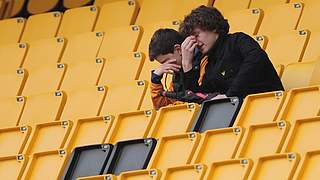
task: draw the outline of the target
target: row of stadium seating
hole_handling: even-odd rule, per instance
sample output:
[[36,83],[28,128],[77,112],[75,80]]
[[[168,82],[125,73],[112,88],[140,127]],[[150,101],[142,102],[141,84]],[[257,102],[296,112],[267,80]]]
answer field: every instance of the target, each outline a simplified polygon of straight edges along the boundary
[[[318,126],[320,122],[319,116],[320,98],[320,86],[293,89],[287,93],[280,91],[251,95],[246,98],[233,127],[207,130],[200,135],[193,132],[182,134],[190,131],[192,125],[196,120],[199,106],[195,104],[187,104],[165,107],[161,108],[158,113],[152,110],[121,113],[115,118],[111,116],[104,116],[71,120],[58,120],[44,123],[1,129],[0,134],[1,140],[0,146],[5,148],[1,148],[0,157],[6,157],[2,162],[13,161],[20,161],[15,159],[16,155],[23,157],[30,155],[35,159],[39,156],[43,157],[47,165],[32,166],[32,170],[26,171],[21,170],[10,175],[16,175],[35,170],[35,177],[44,175],[44,169],[51,169],[53,174],[62,173],[66,163],[65,155],[59,156],[60,152],[70,153],[73,148],[102,143],[108,143],[115,144],[120,141],[148,138],[160,139],[154,154],[161,154],[151,158],[148,169],[156,168],[163,171],[167,168],[180,165],[195,164],[205,164],[209,166],[212,162],[225,161],[241,165],[241,159],[250,158],[253,162],[257,162],[259,157],[276,153],[299,153],[302,159],[306,156],[314,152],[310,152],[319,149],[318,144],[310,139],[319,135]],[[215,116],[227,116],[222,109],[215,111]],[[54,160],[59,166],[52,167],[52,163],[48,163],[53,155],[55,156]],[[76,109],[80,111],[87,110],[82,103]],[[162,142],[169,146],[162,155],[163,148]],[[287,155],[281,155],[282,160],[290,160]],[[86,99],[86,107],[93,105]],[[283,171],[283,176],[288,178],[287,171]],[[194,140],[190,142],[190,134],[194,135]],[[290,166],[290,170],[294,171],[295,166]],[[38,117],[37,112],[33,112],[34,117]],[[210,120],[221,121],[216,118]],[[167,142],[167,138],[173,140]],[[229,164],[225,162],[221,165]],[[315,173],[313,169],[310,173]],[[30,163],[37,160],[31,160]]]

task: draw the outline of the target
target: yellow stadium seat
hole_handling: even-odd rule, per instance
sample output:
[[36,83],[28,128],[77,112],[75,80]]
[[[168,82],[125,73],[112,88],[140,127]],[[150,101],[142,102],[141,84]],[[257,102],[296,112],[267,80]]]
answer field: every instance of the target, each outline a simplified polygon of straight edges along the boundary
[[78,7],[85,6],[92,4],[92,0],[63,0],[63,5],[64,7],[69,9],[70,8],[74,8]]
[[146,91],[146,89],[148,85],[146,81],[142,81],[138,80],[140,81],[134,81],[121,85],[116,85],[108,87],[108,91],[107,96],[101,111],[101,115],[111,114],[112,115],[116,115],[119,113],[123,112],[127,112],[139,110]]
[[282,34],[291,30],[292,30],[296,29],[298,22],[300,16],[302,11],[303,5],[302,3],[287,3],[289,4],[285,4],[274,6],[273,6],[263,9],[264,13],[264,16],[258,33],[266,36]]
[[261,48],[265,50],[267,46],[268,40],[269,39],[265,36],[261,35],[256,35],[252,36],[259,44]]
[[0,98],[6,97],[13,97],[17,95],[21,95],[22,90],[24,86],[27,76],[28,73],[23,69],[20,68],[23,62],[28,48],[27,44],[23,43],[12,43],[14,44],[9,44],[1,46],[0,47],[0,59],[3,60],[2,64],[0,67],[0,83],[3,84],[1,91]]
[[295,30],[293,31],[289,31],[285,34],[282,35],[269,37],[268,46],[267,44],[266,52],[267,52],[270,59],[274,65],[275,66],[279,64],[287,65],[288,64],[296,62],[300,62],[301,60],[307,44],[307,41],[310,35],[310,32],[306,30],[301,30],[297,31]]
[[126,26],[117,28],[109,29],[106,33],[102,44],[98,55],[100,57],[108,59],[114,57],[118,57],[122,55],[123,54],[131,52],[136,51],[140,40],[141,39],[142,31],[141,27],[134,25],[132,26]]
[[104,68],[102,72],[102,74],[99,80],[99,84],[106,84],[112,86],[112,85],[123,84],[127,83],[131,81],[138,80],[139,76],[145,60],[145,58],[143,54],[139,52],[132,52],[128,53],[121,53],[117,56],[105,59],[105,63]]
[[303,12],[301,16],[301,18],[298,25],[298,28],[304,28],[308,29],[313,32],[314,31],[318,32],[319,30],[320,32],[320,27],[318,23],[314,23],[314,18],[318,16],[317,15],[319,11],[320,6],[320,2],[316,0],[290,0],[293,2],[302,2],[304,5]]
[[59,179],[59,178],[62,174],[63,173],[67,158],[67,152],[64,150],[57,150],[53,151],[50,151],[46,152],[36,153],[32,155],[29,161],[22,177],[22,179],[27,180],[41,180],[45,177],[49,180],[54,180]]
[[17,0],[11,1],[12,0],[8,1],[7,2],[7,6],[6,11],[4,15],[4,18],[10,18],[20,16],[27,16],[27,13],[25,12],[24,11],[28,1],[26,0]]
[[33,130],[23,152],[23,154],[31,155],[32,154],[42,152],[54,150],[63,148],[72,126],[72,121],[55,121],[57,122],[52,122],[40,124],[37,124]]
[[0,122],[0,128],[12,127],[16,126],[19,121],[24,108],[26,102],[25,97],[20,97],[15,97],[1,98],[0,101],[0,114],[1,114],[3,118]]
[[155,169],[150,169],[148,170],[142,170],[130,171],[121,173],[119,177],[117,178],[120,180],[142,180],[140,179],[147,180],[160,180],[161,174],[161,172],[159,170]]
[[9,97],[20,96],[24,87],[28,76],[28,72],[24,69],[20,68],[15,71],[10,72],[6,73],[0,74],[0,82],[3,86],[2,87],[0,96],[1,98],[5,97]]
[[268,123],[255,125],[251,125],[246,132],[240,145],[236,157],[239,158],[251,158],[255,163],[259,157],[268,155],[280,152],[290,127],[287,122],[283,121],[277,121],[279,122]]
[[150,169],[155,168],[163,171],[167,168],[185,165],[189,164],[197,146],[200,138],[200,134],[193,132],[189,133],[183,134],[178,135],[163,137],[159,140],[155,149],[148,165],[148,169]]
[[[204,5],[211,6],[212,2],[212,0],[189,0],[187,4],[184,0],[156,0],[150,1],[146,0],[148,1],[144,1],[141,7],[139,14],[137,18],[136,24],[143,25],[156,22],[172,20],[173,19],[178,19],[183,20],[184,16],[190,13],[192,9],[194,9],[201,5]],[[161,12],[161,15],[159,15],[159,12]]]
[[318,150],[314,151],[311,151],[307,152],[304,158],[296,171],[294,178],[295,180],[312,179],[317,179],[319,176],[318,171],[319,173],[320,163],[320,151]]
[[275,6],[284,4],[289,2],[289,0],[251,0],[250,7],[253,8],[266,8]]
[[128,140],[139,139],[147,138],[148,133],[154,120],[154,119],[156,112],[153,110],[149,110],[145,111],[139,111],[124,113],[119,114],[116,118],[114,122],[113,122],[109,133],[105,142],[106,143],[116,144],[116,142]]
[[245,9],[237,11],[236,11],[232,13],[225,18],[227,18],[230,25],[230,31],[231,33],[236,32],[243,32],[247,34],[257,34],[257,33],[263,17],[263,13],[261,9],[257,9],[253,8],[251,9]]
[[200,108],[199,109],[199,105],[194,103],[189,103],[191,104],[184,104],[172,106],[162,107],[157,114],[155,121],[152,126],[148,137],[152,137],[158,139],[165,136],[170,136],[184,133],[189,132]]
[[320,43],[320,31],[312,31],[310,35],[310,37],[306,46],[305,53],[304,51],[302,62],[304,62],[311,61],[320,57],[320,53],[317,47],[319,47]]
[[40,94],[29,96],[27,97],[27,101],[19,123],[20,127],[22,125],[33,125],[41,123],[50,122],[60,119],[61,113],[65,104],[66,98],[67,98],[65,93],[60,91],[55,91],[57,92],[53,92]]
[[105,175],[92,176],[84,177],[80,177],[76,179],[79,180],[107,180],[105,179],[112,180],[116,180],[117,178],[116,176],[109,174]]
[[28,139],[30,135],[31,129],[31,127],[27,126],[24,126],[20,127],[16,127],[10,128],[0,129],[0,146],[3,148],[0,148],[0,157],[11,156],[22,153],[23,150]]
[[225,160],[229,159],[234,158],[235,155],[242,138],[243,134],[243,129],[240,127],[235,127],[233,128],[226,128],[206,131],[202,136],[198,147],[193,157],[192,163],[203,163],[207,165],[208,166],[213,162]]
[[[130,0],[126,1],[117,1],[106,3],[102,6],[100,6],[100,11],[99,15],[95,28],[96,31],[102,31],[106,32],[111,28],[126,26],[132,25],[135,24],[135,21],[138,14],[139,8],[139,6],[136,0]],[[96,3],[97,5],[97,1],[95,1]]]
[[243,0],[239,1],[229,0],[215,0],[213,6],[219,10],[223,15],[227,15],[231,14],[236,11],[240,10],[244,9],[243,10],[248,8],[251,0]]
[[[246,128],[247,128],[251,125],[272,122],[276,120],[279,113],[283,104],[285,97],[285,93],[282,91],[278,91],[274,92],[270,92],[257,94],[248,95],[245,99],[234,123],[234,126],[240,126]],[[268,111],[265,110],[268,109]]]
[[18,43],[20,40],[26,20],[23,18],[12,18],[10,19],[1,20],[0,23],[0,35],[1,33],[0,40],[0,45],[2,45],[12,43]]
[[160,28],[171,28],[177,30],[178,30],[180,23],[180,21],[163,21],[165,22],[161,22],[150,24],[143,26],[143,33],[138,49],[139,52],[143,52],[146,56],[146,58],[142,71],[141,71],[139,79],[148,80],[148,82],[151,78],[151,70],[160,65],[159,64],[157,61],[151,62],[149,59],[148,50],[149,52],[149,43],[155,31],[159,29]]
[[163,179],[170,180],[181,180],[183,179],[188,180],[186,179],[193,180],[202,180],[204,177],[206,170],[207,169],[205,165],[201,164],[196,164],[194,165],[188,165],[175,167],[166,169],[164,172],[163,177]]
[[278,154],[261,157],[259,159],[257,164],[255,165],[250,174],[249,179],[269,180],[272,179],[292,179],[294,173],[299,162],[299,155],[295,153],[289,153],[287,154]]
[[[103,33],[99,32],[87,32],[89,33],[84,33],[70,38],[67,45],[61,60],[62,63],[67,64],[67,69],[62,84],[60,88],[66,91],[75,90],[81,88],[96,86],[99,78],[101,74],[102,69],[104,65],[104,60],[100,58],[96,58],[99,49],[103,38]],[[78,80],[81,79],[81,81]]]
[[89,32],[93,31],[94,26],[96,22],[98,11],[97,7],[93,6],[86,6],[88,7],[83,7],[66,10],[64,14],[62,20],[58,33],[58,36],[62,36],[68,38],[75,35],[87,32]]
[[302,119],[296,120],[291,129],[286,142],[282,150],[283,153],[288,152],[296,152],[302,155],[305,155],[308,151],[312,151],[319,150],[320,148],[319,144],[318,143],[314,143],[314,139],[315,137],[319,137],[320,132],[319,132],[318,128],[320,124],[320,118],[318,115],[318,117]]
[[283,75],[281,79],[285,89],[289,90],[293,88],[303,87],[307,86],[318,85],[320,84],[320,58],[319,60],[307,62],[293,63],[286,66]]
[[236,159],[232,160],[228,160],[216,162],[212,163],[208,168],[206,175],[204,179],[209,180],[217,180],[236,179],[247,179],[251,170],[253,163],[250,159]]
[[28,159],[26,156],[19,154],[21,155],[17,155],[5,157],[1,157],[0,160],[0,177],[4,179],[21,179],[23,173],[25,168],[28,161]]
[[25,95],[29,95],[42,93],[56,91],[60,86],[63,75],[65,72],[65,64],[59,64],[60,59],[66,42],[64,38],[51,38],[32,42],[28,51],[27,55],[22,66],[28,70],[28,79],[24,88],[23,93]]
[[284,120],[291,123],[291,125],[295,121],[299,119],[302,119],[312,117],[319,115],[320,111],[320,87],[316,86],[312,87],[297,88],[293,89],[288,92],[284,103],[278,117],[278,120]]
[[62,120],[75,120],[81,118],[93,117],[99,115],[101,108],[102,105],[106,96],[107,88],[103,86],[92,86],[90,87],[67,91],[68,98],[61,117]]
[[281,78],[282,78],[283,73],[284,69],[285,66],[281,64],[277,64],[279,65],[276,65],[275,69],[280,79]]
[[110,116],[107,116],[103,117],[97,117],[85,119],[80,119],[76,120],[71,131],[65,147],[67,149],[70,151],[76,147],[90,145],[95,144],[99,144],[103,143],[106,137],[113,122],[114,117]]
[[26,55],[28,49],[28,45],[24,43],[11,43],[13,44],[8,44],[1,46],[0,47],[0,59],[2,60],[2,64],[0,67],[0,73],[2,74],[8,72],[16,71],[19,67],[20,68],[23,62]]
[[45,0],[47,1],[39,0],[29,0],[28,2],[27,9],[28,13],[33,14],[38,14],[47,12],[55,10],[61,9],[61,2],[60,4],[59,0]]
[[[22,42],[29,42],[38,40],[43,39],[53,38],[56,36],[60,23],[62,17],[62,13],[58,12],[49,12],[51,13],[46,13],[34,15],[29,17],[21,39]],[[45,23],[45,26],[42,25]]]

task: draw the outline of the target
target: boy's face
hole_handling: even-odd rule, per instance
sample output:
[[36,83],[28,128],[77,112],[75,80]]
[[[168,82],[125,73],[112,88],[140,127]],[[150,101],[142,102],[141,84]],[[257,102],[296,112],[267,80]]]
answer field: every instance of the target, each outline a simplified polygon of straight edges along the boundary
[[219,36],[219,34],[214,31],[206,31],[199,28],[195,28],[193,31],[192,35],[195,36],[197,41],[199,50],[204,54],[206,54],[215,43]]
[[175,52],[162,55],[160,55],[155,59],[161,64],[163,64],[170,60],[173,60],[173,63],[181,66],[182,64],[181,48],[180,45],[175,45],[174,50],[174,51]]

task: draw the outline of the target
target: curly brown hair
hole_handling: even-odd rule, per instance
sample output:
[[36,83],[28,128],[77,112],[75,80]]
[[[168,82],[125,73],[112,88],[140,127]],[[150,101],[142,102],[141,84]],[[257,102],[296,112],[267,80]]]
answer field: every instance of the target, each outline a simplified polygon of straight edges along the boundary
[[184,18],[184,20],[180,26],[179,31],[181,35],[185,38],[188,36],[192,35],[192,33],[195,28],[199,28],[203,30],[210,31],[214,31],[214,30],[219,34],[227,34],[229,31],[229,26],[228,22],[223,16],[219,10],[213,7],[208,7],[203,5],[191,11],[191,13]]

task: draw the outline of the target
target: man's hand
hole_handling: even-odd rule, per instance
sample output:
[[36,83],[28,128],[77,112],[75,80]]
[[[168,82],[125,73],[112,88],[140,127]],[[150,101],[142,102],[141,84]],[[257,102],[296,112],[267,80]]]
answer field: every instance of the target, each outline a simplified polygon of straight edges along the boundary
[[175,65],[176,61],[175,59],[170,59],[172,60],[169,60],[162,64],[156,69],[155,69],[154,73],[158,75],[158,76],[162,76],[165,73],[169,73],[178,72],[180,70],[181,66],[176,64]]
[[188,36],[184,41],[181,46],[182,56],[182,63],[183,71],[186,72],[187,72],[192,69],[192,62],[194,54],[195,47],[197,46],[197,41],[195,37],[193,36]]

